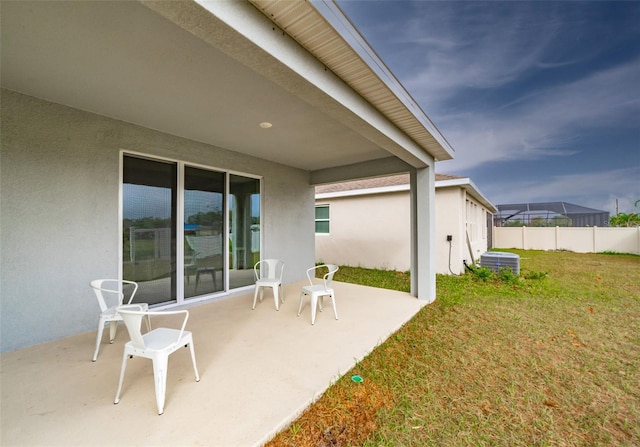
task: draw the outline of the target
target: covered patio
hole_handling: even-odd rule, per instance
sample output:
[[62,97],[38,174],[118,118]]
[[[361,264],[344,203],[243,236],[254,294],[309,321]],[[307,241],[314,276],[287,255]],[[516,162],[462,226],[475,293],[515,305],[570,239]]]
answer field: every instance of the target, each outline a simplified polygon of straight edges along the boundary
[[[302,282],[285,285],[286,301],[276,313],[270,292],[265,292],[265,300],[251,311],[252,293],[191,308],[187,328],[192,331],[201,381],[195,383],[188,350],[180,350],[170,357],[165,412],[159,417],[156,407],[151,362],[144,359],[129,359],[120,404],[113,404],[120,369],[124,342],[129,341],[126,329],[120,325],[114,345],[103,342],[97,362],[90,362],[96,335],[93,331],[1,354],[1,442],[2,446],[103,445],[153,445],[260,446],[292,421],[336,379],[347,371],[427,304],[407,293],[334,282],[339,319],[335,321],[330,304],[318,315],[315,326],[310,325],[310,310],[307,302],[300,317],[296,316]],[[151,323],[156,327],[164,323],[159,317]]]

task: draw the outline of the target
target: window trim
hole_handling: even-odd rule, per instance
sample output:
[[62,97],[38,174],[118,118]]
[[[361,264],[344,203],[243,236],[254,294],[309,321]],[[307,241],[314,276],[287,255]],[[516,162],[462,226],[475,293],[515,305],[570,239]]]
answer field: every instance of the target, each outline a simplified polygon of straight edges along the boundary
[[[316,235],[327,235],[331,234],[331,219],[330,204],[316,204],[314,210],[316,213],[314,216],[314,231]],[[325,232],[317,232],[317,222],[326,222],[328,226],[328,230]],[[317,218],[317,210],[320,208],[326,208],[328,216],[327,218]]]

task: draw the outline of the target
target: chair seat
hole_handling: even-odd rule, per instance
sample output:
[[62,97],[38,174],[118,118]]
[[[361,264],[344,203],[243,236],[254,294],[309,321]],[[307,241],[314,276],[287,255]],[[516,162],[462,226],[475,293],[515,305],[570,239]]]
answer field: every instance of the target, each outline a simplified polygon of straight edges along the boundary
[[117,305],[108,308],[101,312],[100,315],[102,317],[110,317],[112,318],[116,316],[116,310],[119,305]]
[[260,279],[256,281],[256,285],[258,286],[271,287],[277,286],[281,285],[279,279]]
[[[120,306],[118,305],[110,307],[109,308],[101,312],[100,316],[103,317],[108,317],[116,319],[122,321],[122,319],[119,315],[115,315],[117,314],[117,308]],[[137,303],[141,306],[144,311],[148,310],[148,304],[146,303]]]
[[302,287],[303,291],[310,294],[316,294],[321,293],[325,295],[329,295],[330,290],[332,294],[332,289],[325,289],[324,285],[318,284],[320,285],[304,286]]
[[[190,342],[191,338],[191,332],[187,331],[183,331],[181,338],[178,341],[178,337],[180,334],[180,330],[168,328],[157,328],[142,335],[145,346],[145,350],[150,351],[164,351],[175,346],[180,347]],[[130,341],[126,343],[126,348],[133,348],[133,343]]]

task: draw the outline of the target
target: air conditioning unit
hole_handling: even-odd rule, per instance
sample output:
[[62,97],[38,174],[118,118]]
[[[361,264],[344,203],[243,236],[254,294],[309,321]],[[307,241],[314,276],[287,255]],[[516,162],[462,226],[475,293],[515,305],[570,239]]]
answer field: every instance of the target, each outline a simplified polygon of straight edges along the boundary
[[486,267],[494,272],[498,272],[502,269],[507,268],[511,270],[515,275],[519,275],[520,271],[520,257],[516,254],[504,252],[487,252],[481,255],[480,263],[481,267]]

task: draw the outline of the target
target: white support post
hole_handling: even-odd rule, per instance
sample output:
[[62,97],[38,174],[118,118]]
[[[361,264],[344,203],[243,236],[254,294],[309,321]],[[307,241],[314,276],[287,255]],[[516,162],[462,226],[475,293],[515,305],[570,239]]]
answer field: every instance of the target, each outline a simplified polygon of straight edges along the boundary
[[411,172],[410,180],[411,202],[411,294],[430,303],[434,301],[436,296],[435,271],[435,175],[433,167],[419,168]]

